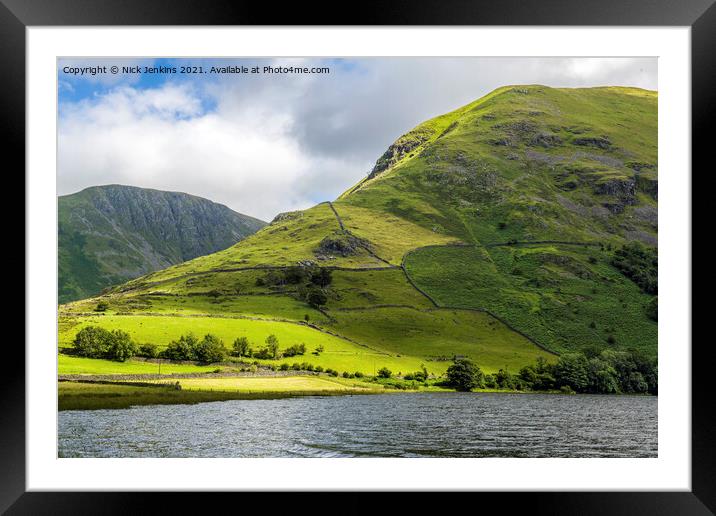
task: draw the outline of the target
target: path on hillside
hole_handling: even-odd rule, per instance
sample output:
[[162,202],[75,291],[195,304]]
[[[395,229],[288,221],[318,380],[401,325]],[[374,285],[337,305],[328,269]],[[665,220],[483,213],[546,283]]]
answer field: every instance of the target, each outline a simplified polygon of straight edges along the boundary
[[534,245],[566,245],[588,247],[594,246],[599,247],[601,243],[589,242],[559,241],[555,240],[541,240],[539,241],[517,241],[483,244],[458,243],[448,244],[437,244],[418,247],[410,250],[404,254],[401,263],[401,267],[408,282],[420,293],[425,297],[438,309],[454,309],[475,311],[487,314],[499,321],[511,330],[519,334],[541,349],[556,356],[560,354],[537,341],[532,337],[515,327],[506,320],[495,313],[486,308],[460,307],[442,304],[440,304],[429,294],[417,285],[408,272],[405,263],[408,256],[413,253],[421,250],[433,248],[454,247],[490,248],[501,247],[514,247]]
[[[355,238],[360,238],[355,236],[346,228],[342,219],[331,201],[326,202],[334,214],[339,225],[341,231],[347,235],[351,236]],[[387,260],[379,256],[366,244],[360,243],[359,246],[363,249],[370,255],[374,258],[382,262],[387,264],[391,268],[398,268],[398,266],[392,264]]]
[[[513,247],[536,245],[564,245],[586,247],[597,247],[602,245],[596,242],[585,242],[550,240],[513,241],[479,244],[460,242],[445,244],[434,244],[417,247],[407,251],[402,257],[400,267],[408,283],[437,309],[465,310],[488,314],[511,330],[525,338],[539,348],[558,357],[559,353],[538,342],[532,337],[515,327],[506,320],[486,308],[461,307],[441,304],[427,292],[418,285],[409,274],[405,265],[406,259],[410,254],[424,249],[448,247],[467,247],[480,248]],[[345,227],[342,218],[331,201],[326,201],[333,212],[342,231],[351,234]],[[375,255],[367,246],[362,246],[373,256],[386,263],[391,263]]]

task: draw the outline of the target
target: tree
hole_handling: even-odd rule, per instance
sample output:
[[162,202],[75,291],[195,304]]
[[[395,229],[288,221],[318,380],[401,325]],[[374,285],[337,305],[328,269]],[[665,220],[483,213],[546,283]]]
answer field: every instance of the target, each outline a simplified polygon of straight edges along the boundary
[[293,266],[288,268],[284,271],[284,281],[289,284],[297,284],[305,282],[309,275],[309,273],[305,267],[297,266]]
[[480,368],[471,361],[466,359],[458,359],[447,370],[447,384],[459,391],[466,392],[482,385],[484,380],[484,375]]
[[278,356],[279,343],[277,338],[274,334],[270,334],[265,340],[267,347],[267,349],[272,358],[277,358]]
[[235,339],[233,345],[233,349],[234,355],[239,357],[250,356],[248,352],[250,348],[248,338],[244,336]]
[[392,375],[392,371],[390,371],[387,367],[383,367],[377,371],[377,376],[380,378],[390,378]]
[[322,290],[317,288],[309,289],[306,295],[306,300],[311,307],[318,308],[326,304],[328,300],[326,293]]
[[73,342],[73,347],[78,355],[93,358],[101,358],[105,356],[109,348],[112,336],[108,330],[97,326],[87,326],[78,332]]
[[121,330],[113,330],[110,335],[106,356],[111,359],[123,362],[135,355],[137,351],[137,347],[132,340],[129,334]]
[[330,269],[324,268],[319,267],[311,273],[310,282],[322,288],[324,288],[331,284],[332,280],[332,274]]
[[198,339],[191,333],[186,335],[182,335],[179,340],[170,342],[164,352],[165,357],[171,360],[196,360],[196,355],[195,351],[198,344]]
[[593,358],[588,361],[588,372],[589,382],[588,389],[590,392],[606,394],[615,393],[620,391],[619,379],[617,371],[609,362],[600,358]]
[[220,362],[226,359],[227,352],[222,340],[216,336],[208,333],[196,346],[195,351],[196,360],[203,363],[209,363]]
[[557,363],[554,367],[554,376],[558,387],[567,385],[576,391],[583,391],[588,386],[589,382],[587,371],[587,360],[585,356],[580,353],[567,354],[562,355]]

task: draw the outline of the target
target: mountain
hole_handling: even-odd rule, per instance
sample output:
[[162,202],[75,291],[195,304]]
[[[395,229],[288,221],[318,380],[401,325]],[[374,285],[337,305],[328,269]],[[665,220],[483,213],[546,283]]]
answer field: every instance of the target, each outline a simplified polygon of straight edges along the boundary
[[58,197],[59,299],[61,303],[96,295],[104,288],[194,258],[227,248],[264,226],[265,222],[235,212],[225,206],[192,195],[119,185],[108,185],[87,188],[77,193]]
[[[322,203],[306,210],[280,214],[265,228],[227,249],[154,272],[112,289],[101,297],[110,307],[100,322],[109,329],[122,328],[140,341],[150,340],[162,346],[183,332],[215,333],[228,343],[245,335],[256,349],[270,333],[278,337],[282,347],[302,342],[310,349],[319,344],[322,350],[301,359],[340,371],[371,372],[382,365],[394,371],[414,371],[424,364],[431,373],[442,374],[456,354],[471,357],[485,372],[514,371],[540,357],[552,362],[562,352],[635,349],[654,358],[657,350],[657,325],[655,319],[658,172],[657,153],[657,92],[619,87],[564,89],[527,85],[502,87],[472,103],[415,127],[392,143],[365,178],[334,201]],[[100,301],[91,299],[60,307],[68,330],[60,335],[61,345],[68,345],[78,326],[90,323],[83,315]]]

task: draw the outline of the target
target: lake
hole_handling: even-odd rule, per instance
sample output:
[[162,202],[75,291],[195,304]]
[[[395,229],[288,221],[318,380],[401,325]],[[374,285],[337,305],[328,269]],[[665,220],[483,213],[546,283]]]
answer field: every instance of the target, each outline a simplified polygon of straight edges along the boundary
[[142,406],[119,410],[65,411],[59,413],[58,441],[60,457],[657,457],[657,397],[479,393],[402,393],[398,394],[291,398],[268,400],[238,400],[187,405]]

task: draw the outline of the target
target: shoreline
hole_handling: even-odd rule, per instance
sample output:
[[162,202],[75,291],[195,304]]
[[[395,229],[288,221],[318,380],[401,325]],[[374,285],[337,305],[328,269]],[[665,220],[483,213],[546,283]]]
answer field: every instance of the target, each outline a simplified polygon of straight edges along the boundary
[[[177,404],[193,404],[218,401],[292,398],[293,397],[319,396],[372,395],[380,394],[455,393],[454,389],[430,385],[403,389],[392,387],[377,383],[311,375],[261,376],[215,375],[166,375],[148,380],[111,378],[118,375],[89,375],[85,378],[75,378],[83,375],[64,375],[58,379],[58,411],[78,410],[126,409],[135,406]],[[534,391],[491,389],[478,389],[469,392],[477,394],[558,394],[571,396],[579,394],[569,394],[558,391]],[[159,376],[155,375],[122,375],[127,376]],[[584,395],[605,396],[601,394],[580,394]],[[627,396],[632,394],[615,394],[615,396]],[[182,386],[180,379],[186,380]]]

